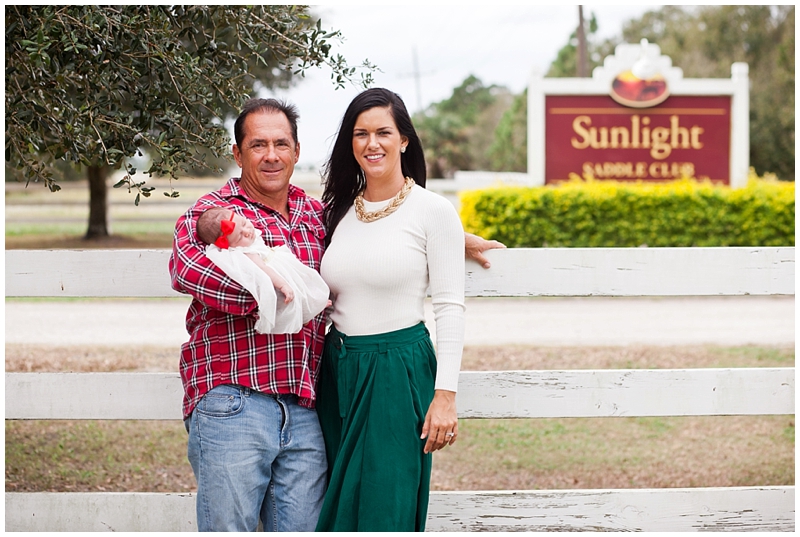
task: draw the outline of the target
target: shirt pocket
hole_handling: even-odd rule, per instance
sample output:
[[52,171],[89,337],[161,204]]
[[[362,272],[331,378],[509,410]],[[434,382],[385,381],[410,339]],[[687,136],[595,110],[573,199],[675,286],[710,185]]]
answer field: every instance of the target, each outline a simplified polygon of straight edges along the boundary
[[302,225],[310,234],[321,242],[325,239],[326,233],[323,223],[315,216],[308,213],[304,213],[300,220]]

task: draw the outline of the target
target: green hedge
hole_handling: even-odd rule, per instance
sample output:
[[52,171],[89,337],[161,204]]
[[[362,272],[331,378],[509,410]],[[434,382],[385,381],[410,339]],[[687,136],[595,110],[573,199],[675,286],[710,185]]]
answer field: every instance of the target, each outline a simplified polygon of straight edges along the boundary
[[499,187],[463,192],[460,197],[462,221],[466,230],[486,238],[500,241],[510,247],[595,247],[774,246],[795,246],[795,214],[794,183],[758,178],[752,173],[746,188],[737,189],[684,179],[668,183],[626,183],[606,181],[574,181],[555,186],[533,187]]

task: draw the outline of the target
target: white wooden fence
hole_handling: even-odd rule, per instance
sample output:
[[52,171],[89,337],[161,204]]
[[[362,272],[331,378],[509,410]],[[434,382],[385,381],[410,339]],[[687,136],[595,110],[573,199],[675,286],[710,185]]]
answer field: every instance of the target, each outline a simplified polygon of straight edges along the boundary
[[[536,418],[794,414],[794,368],[741,368],[729,369],[461,372],[458,405],[461,418]],[[462,491],[432,493],[428,521],[429,531],[587,530],[596,531],[742,531],[751,530],[794,531],[794,486],[758,486],[754,487],[606,490]],[[467,263],[467,295],[472,296],[676,296],[699,295],[794,295],[794,248],[644,248],[640,249],[515,249],[489,252],[493,267],[489,270]],[[111,419],[180,420],[182,389],[178,373],[6,373],[6,419]],[[177,296],[168,283],[167,250],[61,251],[6,251],[6,296],[160,297]],[[6,531],[192,531],[196,530],[193,493],[6,493]]]

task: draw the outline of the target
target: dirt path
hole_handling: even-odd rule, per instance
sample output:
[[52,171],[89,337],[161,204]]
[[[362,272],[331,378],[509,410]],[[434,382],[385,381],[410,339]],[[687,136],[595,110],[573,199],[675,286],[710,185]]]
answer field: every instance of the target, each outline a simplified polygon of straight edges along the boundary
[[[795,345],[794,297],[748,297],[655,298],[467,298],[466,345],[597,346],[638,345]],[[130,299],[126,300],[6,300],[5,334],[7,343],[35,343],[47,345],[135,345],[178,346],[187,339],[184,320],[189,301],[184,298],[157,300]],[[433,314],[428,304],[426,321],[435,337]]]

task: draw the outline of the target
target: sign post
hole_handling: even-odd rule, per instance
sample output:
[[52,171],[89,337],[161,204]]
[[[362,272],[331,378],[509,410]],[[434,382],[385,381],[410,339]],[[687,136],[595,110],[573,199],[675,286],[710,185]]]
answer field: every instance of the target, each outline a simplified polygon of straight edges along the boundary
[[659,46],[643,41],[639,44],[620,44],[602,66],[595,68],[591,78],[544,78],[540,75],[533,75],[528,92],[528,173],[533,184],[542,185],[565,181],[575,176],[600,180],[635,181],[666,181],[688,176],[738,188],[746,184],[749,168],[749,84],[747,63],[733,63],[731,79],[684,79],[682,69],[672,66],[670,57],[661,55]]

